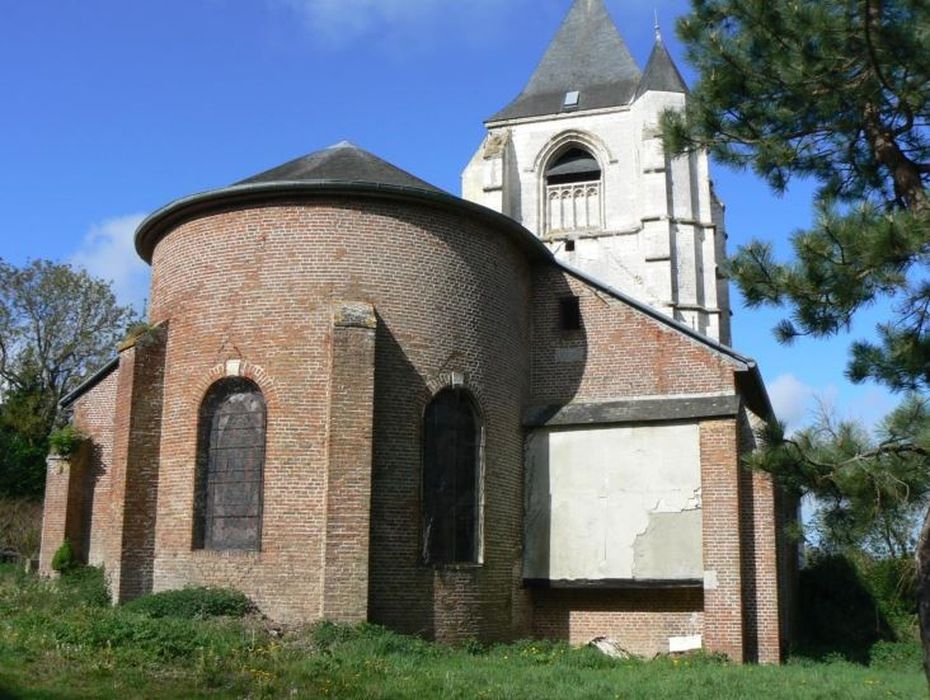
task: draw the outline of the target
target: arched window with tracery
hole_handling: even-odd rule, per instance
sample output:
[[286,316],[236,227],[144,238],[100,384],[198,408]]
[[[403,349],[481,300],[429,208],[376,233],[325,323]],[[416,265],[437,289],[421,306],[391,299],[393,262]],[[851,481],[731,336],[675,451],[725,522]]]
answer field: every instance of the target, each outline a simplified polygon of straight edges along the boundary
[[595,157],[587,150],[577,146],[573,146],[556,155],[547,166],[545,173],[545,191],[547,211],[547,228],[549,232],[571,231],[602,228],[601,200],[602,186],[600,165]]
[[475,404],[467,391],[460,389],[446,389],[436,395],[427,408],[424,417],[423,449],[423,557],[425,562],[434,564],[475,563],[479,561],[479,503],[482,426]]
[[195,493],[193,545],[195,549],[222,550],[260,550],[264,468],[266,439],[266,404],[260,388],[251,381],[241,378],[228,378],[215,383],[206,394],[200,409]]

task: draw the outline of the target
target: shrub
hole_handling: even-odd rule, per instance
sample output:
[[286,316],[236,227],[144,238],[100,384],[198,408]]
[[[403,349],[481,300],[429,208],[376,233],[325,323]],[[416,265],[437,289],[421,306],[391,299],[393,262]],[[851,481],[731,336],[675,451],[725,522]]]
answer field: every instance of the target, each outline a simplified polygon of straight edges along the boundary
[[870,650],[869,664],[872,668],[895,671],[912,671],[921,668],[923,663],[923,650],[921,644],[917,642],[883,642],[875,643]]
[[74,454],[83,442],[87,439],[85,435],[72,425],[68,425],[59,429],[53,431],[49,436],[49,448],[52,454],[62,457],[68,457]]
[[111,599],[103,569],[99,567],[80,566],[71,568],[63,573],[59,583],[62,588],[72,594],[76,601],[92,607],[110,607]]
[[75,566],[76,563],[73,549],[70,540],[66,539],[56,551],[51,562],[51,566],[54,571],[61,573],[65,573]]
[[845,555],[837,554],[817,556],[800,574],[799,602],[801,626],[798,652],[823,659],[832,654],[856,662],[869,663],[874,655],[871,650],[876,647],[884,650],[876,653],[887,655],[897,641],[916,641],[916,566],[912,559],[876,559],[864,553],[854,551]]
[[21,498],[0,498],[0,558],[27,559],[32,559],[38,556],[41,538],[42,504],[33,500]]
[[191,587],[183,589],[168,591],[147,595],[126,603],[124,609],[154,618],[202,619],[212,617],[242,617],[255,610],[255,606],[244,594],[231,589],[202,587]]

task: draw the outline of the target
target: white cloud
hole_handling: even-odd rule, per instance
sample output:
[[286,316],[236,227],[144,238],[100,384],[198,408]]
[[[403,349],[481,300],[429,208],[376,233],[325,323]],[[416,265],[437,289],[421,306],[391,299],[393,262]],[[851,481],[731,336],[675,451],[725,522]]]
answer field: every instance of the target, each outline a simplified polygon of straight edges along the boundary
[[73,265],[84,269],[93,276],[112,282],[114,292],[120,303],[141,306],[148,294],[149,268],[139,257],[134,248],[134,232],[143,219],[144,215],[130,215],[108,219],[91,226],[78,250],[67,260]]
[[777,418],[787,424],[790,432],[806,427],[823,414],[829,415],[837,420],[858,422],[870,431],[897,405],[897,398],[883,387],[844,385],[840,388],[833,383],[816,387],[804,383],[790,372],[779,376],[768,384],[768,392]]
[[797,379],[794,375],[789,373],[781,375],[768,385],[768,391],[777,418],[787,424],[789,428],[796,428],[808,418],[812,417],[811,412],[816,404],[816,390]]

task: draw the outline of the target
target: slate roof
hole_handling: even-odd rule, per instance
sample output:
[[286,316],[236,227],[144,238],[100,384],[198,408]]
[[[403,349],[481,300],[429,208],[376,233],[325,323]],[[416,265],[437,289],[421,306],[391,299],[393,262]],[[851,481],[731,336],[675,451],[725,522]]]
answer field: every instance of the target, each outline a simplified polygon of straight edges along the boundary
[[664,45],[661,36],[657,34],[656,42],[635,95],[636,99],[648,91],[661,91],[677,93],[688,93],[688,87]]
[[[509,105],[492,117],[489,121],[556,114],[566,111],[585,110],[623,105],[631,102],[640,81],[641,73],[627,46],[609,15],[602,0],[575,0],[569,12],[529,82],[519,96]],[[573,91],[580,92],[577,106],[566,109],[564,105],[566,93]]]
[[310,154],[263,172],[235,184],[238,185],[250,185],[283,182],[361,182],[419,189],[436,192],[441,190],[427,182],[401,169],[346,140],[333,146]]

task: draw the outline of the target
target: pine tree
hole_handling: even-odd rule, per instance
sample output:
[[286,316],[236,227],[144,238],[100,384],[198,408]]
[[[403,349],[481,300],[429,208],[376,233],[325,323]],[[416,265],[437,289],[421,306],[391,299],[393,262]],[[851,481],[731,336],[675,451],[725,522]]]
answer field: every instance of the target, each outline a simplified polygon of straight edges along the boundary
[[[930,4],[925,0],[692,0],[692,12],[679,21],[677,30],[700,77],[684,113],[666,113],[663,124],[666,146],[671,155],[704,148],[723,164],[751,169],[780,194],[799,176],[817,181],[814,225],[791,235],[794,260],[776,261],[771,243],[755,241],[737,251],[727,268],[750,306],[771,305],[787,307],[791,315],[776,328],[777,338],[787,344],[799,336],[827,337],[847,328],[857,312],[884,298],[892,310],[877,330],[877,342],[857,341],[852,346],[847,374],[854,381],[875,380],[895,390],[916,394],[888,421],[899,428],[930,389],[930,198]],[[828,489],[842,501],[860,504],[850,514],[870,512],[861,502],[871,492],[874,506],[901,507],[915,494],[894,483],[894,476],[913,471],[924,483],[930,470],[930,442],[924,413],[904,430],[871,446],[843,435],[825,445],[790,442],[776,426],[769,432],[769,449],[757,458],[756,465],[809,490]],[[926,671],[930,681],[930,515],[917,547],[921,627]]]

